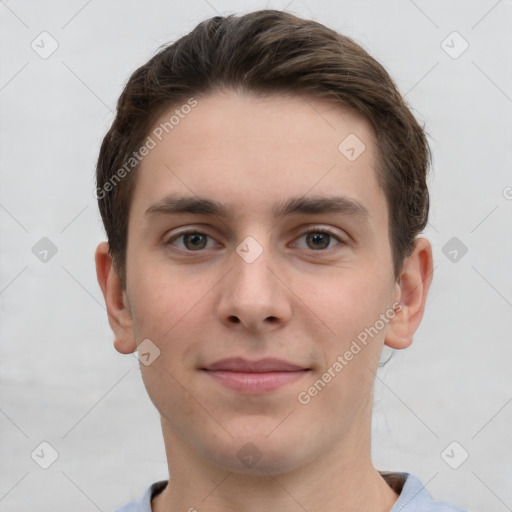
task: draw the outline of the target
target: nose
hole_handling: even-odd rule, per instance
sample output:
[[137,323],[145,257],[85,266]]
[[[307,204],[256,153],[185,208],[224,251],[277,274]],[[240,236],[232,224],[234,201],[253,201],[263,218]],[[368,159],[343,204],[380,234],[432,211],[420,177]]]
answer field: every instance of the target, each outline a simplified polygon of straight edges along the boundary
[[220,321],[231,328],[245,329],[253,333],[281,328],[291,319],[291,312],[290,291],[285,284],[286,280],[279,269],[276,259],[272,257],[268,244],[264,247],[259,244],[255,244],[254,240],[244,247],[243,242],[233,253],[230,259],[231,270],[221,282],[220,295],[217,312]]

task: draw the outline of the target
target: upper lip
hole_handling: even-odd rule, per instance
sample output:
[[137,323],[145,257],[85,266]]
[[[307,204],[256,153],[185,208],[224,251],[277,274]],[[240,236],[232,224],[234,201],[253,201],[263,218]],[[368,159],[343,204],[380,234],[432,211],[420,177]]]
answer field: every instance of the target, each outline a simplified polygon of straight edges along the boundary
[[277,372],[294,371],[307,370],[307,368],[282,360],[274,358],[266,358],[254,361],[247,360],[242,358],[227,358],[225,359],[219,360],[207,366],[203,369],[211,371],[227,371],[253,373]]

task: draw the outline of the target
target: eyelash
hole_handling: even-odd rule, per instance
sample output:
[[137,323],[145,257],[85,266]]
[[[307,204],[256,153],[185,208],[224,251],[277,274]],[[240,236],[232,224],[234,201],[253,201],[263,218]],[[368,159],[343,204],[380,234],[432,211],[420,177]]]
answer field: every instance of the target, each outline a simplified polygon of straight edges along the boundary
[[[317,227],[313,226],[299,235],[296,240],[297,240],[308,234],[324,234],[329,236],[333,238],[341,245],[346,245],[346,241],[345,241],[332,231],[326,228],[322,227]],[[214,238],[209,235],[199,230],[191,228],[191,229],[183,231],[175,235],[167,241],[166,240],[165,245],[173,245],[173,242],[187,234],[197,234],[204,235],[211,239]],[[203,252],[207,249],[199,249],[196,251],[186,249],[178,248],[180,250],[185,252],[192,253],[196,252],[198,253]],[[330,248],[316,250],[312,249],[302,249],[305,250],[309,250],[313,252],[326,252],[334,248],[332,247]]]

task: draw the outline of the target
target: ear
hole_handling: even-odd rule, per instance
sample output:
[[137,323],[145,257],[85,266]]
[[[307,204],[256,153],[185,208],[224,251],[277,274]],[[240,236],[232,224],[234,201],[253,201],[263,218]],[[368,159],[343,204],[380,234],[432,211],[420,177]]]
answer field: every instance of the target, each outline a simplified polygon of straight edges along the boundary
[[430,242],[425,238],[417,238],[411,255],[405,259],[399,280],[395,283],[395,292],[394,297],[397,302],[402,304],[395,309],[395,315],[389,323],[386,331],[385,344],[393,349],[402,349],[412,345],[413,335],[417,329],[422,319],[425,307],[427,294],[432,280],[433,266],[432,250]]
[[114,335],[114,346],[117,351],[123,354],[128,354],[136,351],[136,343],[133,334],[132,317],[129,306],[126,293],[123,289],[119,278],[114,269],[109,252],[109,247],[107,242],[103,242],[98,245],[95,254],[95,258],[97,279],[103,293],[106,305],[109,323]]

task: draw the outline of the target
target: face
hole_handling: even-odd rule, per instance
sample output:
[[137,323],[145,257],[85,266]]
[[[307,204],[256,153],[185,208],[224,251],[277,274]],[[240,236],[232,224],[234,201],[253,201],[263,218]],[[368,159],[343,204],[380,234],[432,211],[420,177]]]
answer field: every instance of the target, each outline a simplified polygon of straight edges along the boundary
[[[393,305],[401,296],[393,274],[386,198],[376,179],[377,152],[371,127],[361,116],[328,101],[279,96],[261,98],[232,92],[216,93],[204,98],[163,137],[144,159],[140,167],[129,217],[126,298],[131,318],[129,328],[131,349],[144,340],[158,358],[140,368],[149,395],[161,415],[164,435],[169,442],[224,469],[240,471],[285,471],[313,461],[315,457],[349,451],[366,442],[370,426],[372,387],[381,349],[392,323]],[[158,122],[170,119],[171,111]]]

